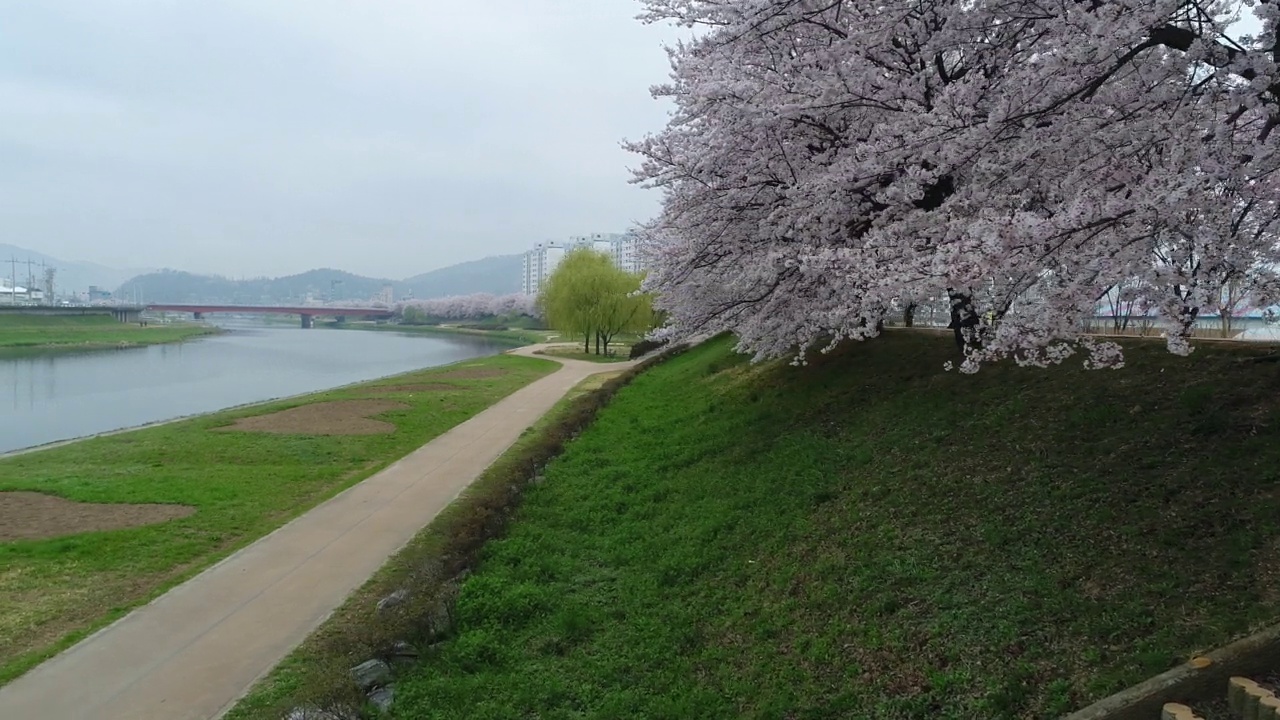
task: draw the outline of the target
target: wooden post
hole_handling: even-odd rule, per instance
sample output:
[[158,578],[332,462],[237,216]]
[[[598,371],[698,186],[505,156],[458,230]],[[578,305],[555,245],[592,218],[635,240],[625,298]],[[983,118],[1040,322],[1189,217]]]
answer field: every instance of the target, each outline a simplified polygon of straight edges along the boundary
[[1255,681],[1239,676],[1230,678],[1228,690],[1228,701],[1231,711],[1238,716],[1245,716],[1247,703],[1255,688],[1260,689]]
[[1174,703],[1168,703],[1162,708],[1161,720],[1202,720],[1192,709],[1185,705]]

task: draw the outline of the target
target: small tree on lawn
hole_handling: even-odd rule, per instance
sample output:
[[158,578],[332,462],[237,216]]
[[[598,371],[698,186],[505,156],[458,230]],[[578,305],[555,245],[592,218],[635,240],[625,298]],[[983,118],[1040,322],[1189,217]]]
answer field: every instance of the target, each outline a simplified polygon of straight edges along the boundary
[[597,330],[597,315],[596,306],[607,285],[607,275],[612,266],[610,258],[605,254],[588,249],[572,250],[565,256],[547,280],[538,298],[538,307],[549,326],[564,333],[582,336],[584,343],[584,352],[591,352],[591,342]]
[[611,266],[611,271],[607,279],[605,291],[597,301],[596,354],[607,353],[611,342],[618,334],[626,332],[643,333],[653,328],[653,312],[651,298],[648,294],[639,293],[642,277]]
[[607,254],[588,249],[578,249],[568,253],[548,279],[537,301],[538,307],[549,326],[564,333],[582,336],[585,353],[591,353],[594,339],[596,354],[607,353],[610,342],[621,332],[646,330],[651,326],[652,312],[649,297],[638,293],[641,277],[624,272],[615,266]]

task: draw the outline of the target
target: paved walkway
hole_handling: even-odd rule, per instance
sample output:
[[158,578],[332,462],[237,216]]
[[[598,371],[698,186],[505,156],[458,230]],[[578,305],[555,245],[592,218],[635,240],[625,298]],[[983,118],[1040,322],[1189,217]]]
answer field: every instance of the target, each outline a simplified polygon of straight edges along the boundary
[[[373,476],[311,510],[0,689],[0,720],[207,720],[224,714],[256,681],[274,667],[395,552],[403,546],[569,390],[589,375],[626,368],[630,363],[607,364],[562,360],[564,367],[518,391]],[[529,355],[537,346],[514,351]]]

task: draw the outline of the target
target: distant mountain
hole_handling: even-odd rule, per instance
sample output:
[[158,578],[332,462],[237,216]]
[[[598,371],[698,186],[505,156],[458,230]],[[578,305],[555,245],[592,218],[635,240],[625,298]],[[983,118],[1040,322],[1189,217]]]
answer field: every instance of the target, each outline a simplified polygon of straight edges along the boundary
[[[481,260],[462,263],[411,277],[399,284],[412,293],[415,298],[424,299],[457,295],[464,295],[484,292],[499,295],[520,292],[521,286],[522,254],[489,257]],[[402,295],[401,289],[397,288],[397,296]]]
[[[75,292],[84,294],[91,285],[113,290],[126,280],[150,269],[122,269],[108,267],[88,262],[67,261],[32,250],[0,242],[0,276],[7,285],[12,275],[16,275],[17,285],[24,286],[28,283],[29,274],[39,280],[43,275],[43,270],[38,264],[42,262],[56,268],[55,291],[59,294]],[[35,263],[28,270],[27,259]]]
[[420,299],[486,292],[496,294],[519,292],[520,286],[521,255],[493,257],[452,266],[415,276],[403,281],[364,277],[335,269],[318,269],[285,277],[238,280],[171,270],[147,273],[128,280],[117,290],[120,297],[139,297],[145,302],[253,304],[276,303],[300,303],[309,300],[325,301],[368,300],[378,294],[386,284],[391,284],[396,300],[411,296]]

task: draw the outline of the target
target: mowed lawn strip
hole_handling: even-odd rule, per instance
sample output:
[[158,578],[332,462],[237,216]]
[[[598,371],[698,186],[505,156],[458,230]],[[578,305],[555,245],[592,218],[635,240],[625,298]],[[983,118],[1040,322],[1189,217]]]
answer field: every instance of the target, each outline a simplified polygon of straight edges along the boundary
[[[229,411],[0,460],[0,491],[35,491],[86,503],[158,503],[195,507],[194,515],[156,525],[0,543],[0,682],[7,681],[102,625],[401,457],[558,366],[546,360],[504,355],[406,374],[310,396]],[[369,417],[375,429],[367,434],[282,434],[224,429],[238,420],[326,402],[355,400],[356,408],[389,409]],[[344,432],[316,411],[303,413],[319,432]],[[347,413],[353,405],[339,402],[334,410]],[[297,419],[297,411],[281,417]]]
[[1084,371],[1078,359],[1048,371],[1000,365],[970,376],[940,370],[954,349],[947,337],[892,331],[886,337],[813,359],[811,366],[751,365],[717,340],[637,377],[530,489],[506,537],[487,544],[482,563],[460,590],[457,631],[396,682],[395,718],[973,718],[1054,718],[1280,618],[1280,376],[1275,363],[1250,360],[1271,350],[1202,345],[1190,359],[1169,356],[1158,343],[1135,341],[1122,371]]
[[41,315],[0,312],[0,348],[71,347],[114,347],[120,345],[145,345],[175,342],[217,332],[215,328],[192,324],[150,325],[143,327],[136,323],[122,323],[107,315]]

